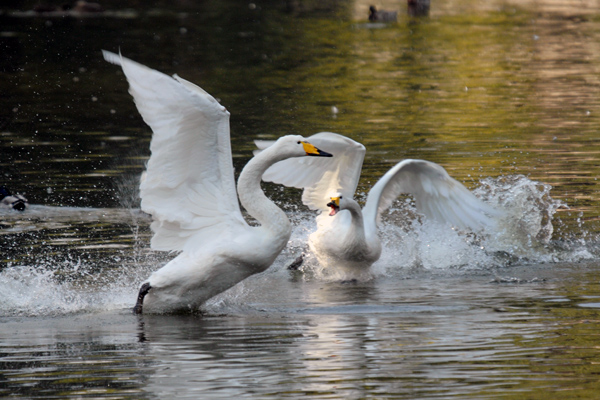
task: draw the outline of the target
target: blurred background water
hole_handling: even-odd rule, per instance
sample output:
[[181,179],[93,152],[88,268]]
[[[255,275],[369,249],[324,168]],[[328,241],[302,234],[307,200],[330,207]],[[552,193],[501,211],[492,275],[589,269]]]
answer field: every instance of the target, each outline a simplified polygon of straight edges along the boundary
[[[32,205],[25,213],[0,210],[0,395],[29,398],[390,398],[596,398],[598,391],[598,232],[599,171],[597,130],[600,120],[600,1],[432,0],[429,16],[409,16],[405,2],[385,0],[374,5],[399,12],[396,24],[371,23],[367,19],[370,2],[335,0],[218,1],[102,1],[103,12],[64,11],[62,2],[8,1],[0,5],[0,183],[27,197]],[[421,158],[436,162],[484,199],[507,212],[499,233],[482,238],[448,232],[416,217],[408,200],[401,199],[386,217],[382,231],[385,249],[370,281],[349,283],[328,280],[310,271],[289,273],[284,267],[301,252],[315,217],[301,205],[299,191],[265,184],[265,189],[289,215],[295,226],[290,245],[270,269],[208,302],[203,315],[133,317],[129,312],[141,280],[172,256],[149,250],[149,218],[138,210],[137,183],[149,154],[150,131],[137,112],[120,69],[103,61],[100,50],[117,51],[150,67],[195,82],[221,101],[231,113],[232,148],[237,172],[252,157],[253,140],[332,130],[361,142],[368,148],[357,196],[360,200],[381,175],[403,158]],[[39,12],[41,4],[55,9]]]

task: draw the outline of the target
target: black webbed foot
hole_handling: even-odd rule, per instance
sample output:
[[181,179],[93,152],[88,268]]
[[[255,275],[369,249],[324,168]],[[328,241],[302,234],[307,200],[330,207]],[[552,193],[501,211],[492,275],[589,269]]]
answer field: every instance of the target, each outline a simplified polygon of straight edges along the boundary
[[140,314],[142,313],[143,305],[143,301],[145,297],[152,287],[151,287],[149,283],[144,283],[140,288],[136,304],[132,310],[134,314]]

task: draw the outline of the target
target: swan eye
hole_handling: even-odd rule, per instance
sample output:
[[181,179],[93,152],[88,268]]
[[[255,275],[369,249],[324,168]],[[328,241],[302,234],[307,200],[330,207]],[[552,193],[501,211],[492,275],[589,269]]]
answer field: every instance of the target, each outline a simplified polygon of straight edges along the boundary
[[338,197],[341,199],[344,197],[342,196]]
[[297,144],[301,144],[301,141],[298,141]]

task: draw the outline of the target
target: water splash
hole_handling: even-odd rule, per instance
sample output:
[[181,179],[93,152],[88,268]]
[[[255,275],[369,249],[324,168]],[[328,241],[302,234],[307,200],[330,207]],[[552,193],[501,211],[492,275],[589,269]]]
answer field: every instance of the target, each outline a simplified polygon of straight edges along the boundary
[[[128,306],[133,297],[130,285],[113,282],[108,286],[102,285],[91,285],[85,282],[90,277],[75,279],[62,280],[51,267],[14,266],[3,270],[0,274],[0,291],[4,294],[0,299],[0,312],[2,316],[17,316],[56,315],[81,312],[96,312],[111,309],[122,309]],[[79,274],[75,273],[69,278],[75,278]]]
[[[417,271],[429,271],[433,273],[472,273],[476,271],[492,271],[516,264],[535,263],[572,262],[592,259],[593,255],[588,242],[556,236],[554,224],[557,210],[569,207],[563,202],[550,196],[551,186],[520,175],[484,179],[473,193],[502,213],[495,218],[496,226],[483,232],[464,232],[447,225],[442,225],[419,215],[411,198],[399,199],[385,216],[379,232],[383,247],[382,257],[371,268],[371,276],[376,277],[393,275],[402,277]],[[309,279],[335,280],[340,277],[321,268],[309,254],[303,269]],[[291,245],[301,252],[301,243],[305,243],[309,235],[314,229],[314,217],[306,217],[312,219],[298,224],[292,237]]]
[[550,196],[551,185],[533,181],[522,175],[506,176],[494,179],[488,178],[483,180],[480,187],[474,193],[491,205],[503,212],[502,218],[497,219],[498,227],[495,238],[498,243],[498,250],[508,246],[514,253],[526,254],[536,245],[548,245],[554,232],[553,218],[558,208],[569,208],[566,204]]
[[[400,198],[385,216],[379,231],[383,246],[382,257],[371,268],[369,279],[404,279],[415,274],[491,274],[510,266],[587,260],[592,258],[594,242],[564,237],[555,228],[557,210],[568,206],[552,197],[549,186],[519,175],[493,179],[484,179],[475,191],[476,195],[503,212],[495,229],[477,233],[461,232],[449,226],[442,226],[419,215],[411,198]],[[91,209],[39,208],[33,206],[31,221],[22,223],[23,229],[15,220],[4,234],[9,236],[38,233],[46,240],[51,241],[46,231],[59,223],[66,226],[73,225],[78,232],[82,219],[88,228],[95,229],[98,222],[107,227],[114,227],[116,223],[129,225],[135,244],[107,250],[111,245],[102,238],[93,240],[104,245],[103,251],[95,254],[89,249],[97,245],[55,245],[47,255],[42,248],[35,248],[36,255],[29,262],[9,265],[0,272],[0,316],[50,315],[113,310],[126,313],[134,302],[139,284],[174,255],[148,250],[148,235],[140,235],[139,230],[146,230],[150,221],[146,216],[127,209]],[[295,281],[313,282],[334,281],[344,278],[321,268],[306,246],[308,237],[316,228],[314,213],[288,205],[287,212],[294,226],[289,244],[270,269],[247,280],[209,301],[205,307],[213,312],[224,310],[244,312],[250,308],[259,309],[261,300],[274,287],[285,287],[286,293],[299,289]],[[302,272],[290,272],[286,268],[300,253],[305,256]],[[273,300],[285,307],[284,298]],[[581,224],[574,229],[583,229]]]
[[0,271],[0,316],[53,316],[65,314],[99,312],[110,310],[126,312],[133,306],[139,284],[162,262],[162,258],[153,253],[146,253],[143,259],[135,250],[125,254],[120,248],[112,256],[100,258],[98,254],[85,249],[78,250],[65,248],[64,251],[47,254],[39,254],[35,261],[24,264],[9,264]]

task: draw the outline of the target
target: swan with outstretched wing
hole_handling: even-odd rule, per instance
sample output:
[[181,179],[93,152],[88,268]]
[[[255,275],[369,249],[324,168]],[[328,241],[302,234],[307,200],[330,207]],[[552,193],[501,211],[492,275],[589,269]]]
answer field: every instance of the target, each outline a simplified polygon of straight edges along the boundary
[[[291,225],[285,213],[267,198],[261,190],[260,182],[264,172],[273,164],[291,157],[316,156],[330,156],[297,135],[283,136],[263,152],[250,160],[240,174],[236,190],[229,135],[229,112],[200,87],[177,76],[171,77],[111,52],[103,51],[105,60],[121,66],[130,86],[129,90],[143,119],[152,129],[151,154],[144,177],[140,185],[141,209],[153,216],[151,248],[158,250],[180,252],[174,259],[152,274],[141,286],[134,312],[168,312],[197,309],[202,303],[252,275],[268,268],[287,243],[291,234]],[[250,227],[245,221],[239,208],[238,197],[242,205],[262,225]]]
[[[425,160],[404,160],[392,168],[373,186],[368,195],[365,206],[362,210],[353,197],[359,180],[365,152],[364,146],[346,137],[330,132],[322,132],[307,138],[314,144],[327,151],[335,152],[336,158],[328,160],[291,159],[275,164],[266,170],[263,180],[303,189],[303,201],[309,208],[323,211],[317,218],[317,230],[309,236],[309,247],[323,266],[340,266],[361,272],[369,268],[381,256],[381,243],[377,233],[377,225],[383,212],[388,209],[399,195],[408,194],[414,197],[417,210],[427,217],[463,229],[479,230],[494,225],[493,216],[498,215],[497,211],[481,201],[459,182],[449,176],[445,169],[439,165]],[[269,143],[257,142],[259,149],[267,149]]]

